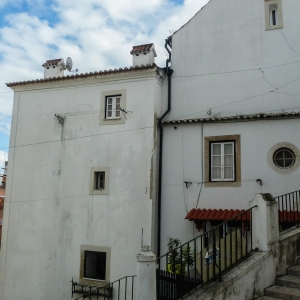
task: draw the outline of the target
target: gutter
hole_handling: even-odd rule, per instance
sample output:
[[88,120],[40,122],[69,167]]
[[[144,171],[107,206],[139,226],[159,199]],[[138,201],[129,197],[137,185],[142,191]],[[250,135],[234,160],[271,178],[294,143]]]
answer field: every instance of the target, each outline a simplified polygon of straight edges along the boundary
[[160,133],[159,140],[159,165],[158,188],[158,205],[157,236],[157,254],[158,258],[160,256],[161,244],[161,213],[162,191],[162,160],[163,138],[163,126],[162,121],[169,112],[170,112],[171,108],[171,78],[173,71],[170,67],[171,61],[171,50],[170,50],[172,47],[170,38],[169,38],[165,40],[165,48],[167,51],[169,55],[168,59],[166,61],[166,71],[168,78],[168,105],[167,109],[164,113],[158,120],[158,125]]

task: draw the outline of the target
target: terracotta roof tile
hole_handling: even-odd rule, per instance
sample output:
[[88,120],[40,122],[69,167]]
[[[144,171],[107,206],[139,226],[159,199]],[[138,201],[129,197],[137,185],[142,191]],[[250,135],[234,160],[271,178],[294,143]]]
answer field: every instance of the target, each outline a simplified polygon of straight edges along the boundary
[[278,211],[279,221],[280,222],[295,223],[299,223],[300,221],[300,211],[289,211],[283,210],[285,211]]
[[225,221],[229,220],[237,216],[236,220],[238,221],[242,219],[243,220],[250,220],[250,211],[247,212],[247,213],[240,216],[239,217],[238,215],[246,211],[244,210],[237,210],[239,209],[233,210],[234,209],[229,210],[225,209],[226,210],[218,209],[192,209],[187,215],[185,218],[191,221]]
[[133,48],[130,53],[131,54],[136,54],[150,51],[151,47],[155,44],[151,43],[149,44],[145,44],[141,45],[133,46]]
[[60,77],[46,78],[24,81],[7,83],[5,84],[9,87],[20,85],[32,84],[39,83],[43,83],[55,81],[69,80],[73,79],[90,77],[99,76],[103,76],[109,74],[123,73],[130,72],[135,72],[143,70],[158,68],[156,64],[152,64],[152,65],[149,64],[145,66],[144,65],[132,67],[126,68],[128,67],[111,70],[98,71],[82,74],[84,73],[73,75],[69,75]]
[[292,112],[276,113],[258,113],[247,115],[242,115],[228,116],[213,118],[200,118],[188,119],[166,120],[162,121],[163,124],[172,124],[170,125],[185,123],[189,124],[192,123],[215,123],[236,122],[252,121],[261,120],[273,119],[282,118],[300,118],[300,111],[296,112]]
[[45,63],[41,66],[46,67],[44,66],[58,65],[59,61],[60,62],[64,60],[61,58],[59,59],[47,60],[46,63]]

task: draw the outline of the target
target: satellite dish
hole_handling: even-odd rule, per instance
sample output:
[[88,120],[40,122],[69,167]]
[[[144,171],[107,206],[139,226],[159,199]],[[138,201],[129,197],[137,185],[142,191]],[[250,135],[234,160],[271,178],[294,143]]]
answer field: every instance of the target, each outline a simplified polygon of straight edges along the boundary
[[72,61],[71,57],[68,57],[66,61],[66,69],[70,72],[71,72],[73,64]]

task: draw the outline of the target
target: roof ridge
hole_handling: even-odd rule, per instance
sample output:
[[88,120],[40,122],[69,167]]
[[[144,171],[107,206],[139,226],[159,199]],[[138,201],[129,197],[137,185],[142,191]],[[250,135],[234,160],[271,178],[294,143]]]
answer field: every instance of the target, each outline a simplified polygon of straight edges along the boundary
[[62,76],[54,77],[44,78],[33,80],[22,81],[16,82],[6,83],[7,87],[11,87],[12,86],[29,84],[40,83],[55,81],[68,80],[76,78],[80,78],[91,77],[97,75],[105,75],[109,74],[122,73],[134,71],[139,71],[149,69],[159,68],[158,67],[154,62],[153,64],[149,64],[145,65],[127,67],[116,69],[118,68],[106,70],[84,73],[73,75]]

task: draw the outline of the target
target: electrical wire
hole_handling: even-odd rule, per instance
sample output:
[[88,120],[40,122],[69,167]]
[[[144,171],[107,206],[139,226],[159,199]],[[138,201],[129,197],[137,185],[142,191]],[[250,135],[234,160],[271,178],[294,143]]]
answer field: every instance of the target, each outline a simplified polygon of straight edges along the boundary
[[148,126],[144,127],[127,130],[124,130],[112,132],[102,133],[90,135],[77,137],[71,138],[66,138],[50,141],[36,143],[19,145],[5,148],[6,149],[10,149],[23,147],[37,145],[52,143],[60,142],[65,141],[75,140],[80,139],[91,137],[101,136],[105,135],[121,133],[129,132],[134,131],[147,129],[154,128],[153,126]]
[[300,53],[299,53],[295,50],[293,49],[289,42],[287,38],[283,32],[282,28],[281,31],[281,32],[289,47],[293,52],[299,55],[300,55]]

